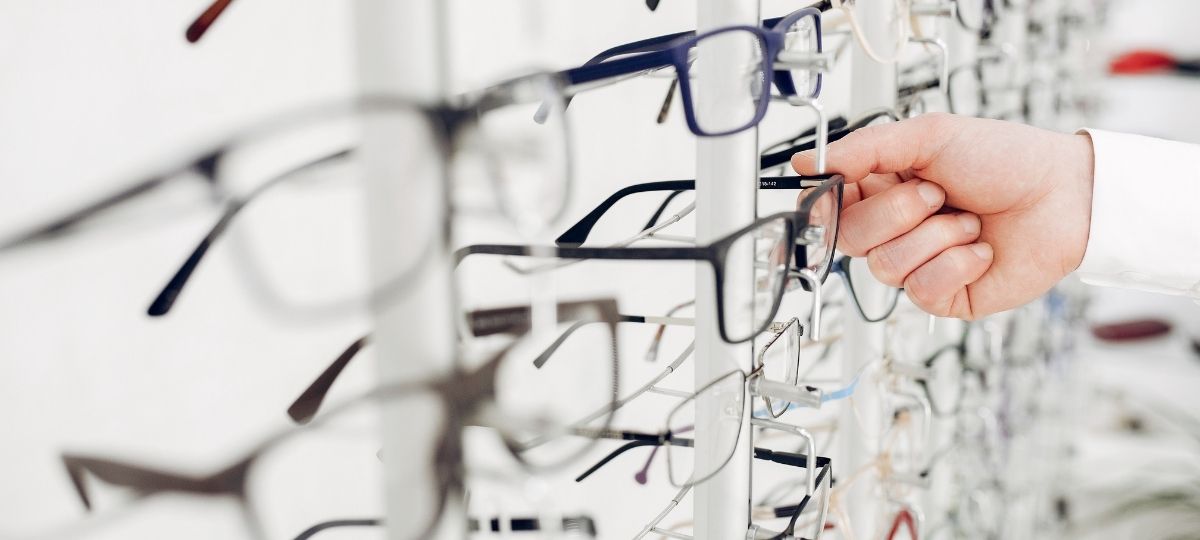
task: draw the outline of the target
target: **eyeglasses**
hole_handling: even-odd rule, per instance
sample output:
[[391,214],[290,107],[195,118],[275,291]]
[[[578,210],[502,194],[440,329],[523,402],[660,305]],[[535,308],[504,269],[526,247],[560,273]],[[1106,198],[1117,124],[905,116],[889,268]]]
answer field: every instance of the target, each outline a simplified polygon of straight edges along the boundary
[[[704,261],[714,271],[719,329],[722,339],[731,343],[744,342],[764,331],[774,317],[788,281],[790,263],[801,269],[815,288],[828,272],[836,240],[844,179],[839,174],[807,178],[810,188],[804,192],[795,212],[783,212],[760,218],[748,225],[706,246],[684,247],[629,247],[607,248],[569,247],[540,247],[520,245],[476,244],[455,251],[456,263],[470,255],[485,254],[515,257],[549,254],[561,259],[616,260],[653,260]],[[743,278],[754,284],[748,301],[738,300],[739,289],[725,286],[726,280],[738,282]],[[738,260],[753,260],[753,268],[741,268],[729,263]]]
[[[753,455],[754,460],[771,462],[793,467],[817,468],[813,486],[797,504],[768,507],[756,507],[751,510],[754,520],[788,519],[787,525],[781,531],[775,532],[757,523],[751,524],[746,537],[765,540],[818,539],[825,526],[832,483],[832,467],[830,459],[822,456],[810,460],[806,455],[775,451],[755,447]],[[633,538],[637,540],[653,534],[685,540],[691,540],[691,536],[660,526],[661,522],[681,503],[693,486],[685,486],[679,490],[664,509],[642,528]],[[603,460],[597,467],[630,449],[655,444],[635,442],[623,446]],[[811,528],[810,534],[800,535],[795,530],[806,525]],[[807,513],[812,514],[810,523],[801,523],[799,519]],[[594,469],[579,477],[576,481],[581,481],[591,474]],[[817,502],[816,507],[811,506],[813,501]]]
[[[636,538],[655,532],[662,532],[657,525],[694,485],[704,482],[725,467],[731,458],[740,435],[746,393],[766,399],[772,397],[796,400],[797,389],[764,379],[762,365],[748,375],[736,370],[716,379],[694,393],[682,393],[659,389],[655,386],[675,369],[691,352],[691,347],[660,375],[634,393],[619,400],[616,406],[621,407],[649,391],[682,398],[667,416],[666,427],[661,433],[651,434],[624,431],[604,433],[603,437],[631,441],[603,458],[575,479],[581,482],[627,451],[641,447],[653,447],[652,458],[660,448],[666,448],[669,476],[672,484],[682,488],[667,509],[660,513]],[[788,527],[781,533],[768,533],[765,528],[755,525],[756,537],[781,539],[793,536],[799,518],[813,498],[821,501],[812,537],[816,539],[823,527],[831,482],[830,461],[825,457],[809,458],[816,455],[814,439],[805,429],[752,415],[751,424],[759,428],[776,430],[798,436],[805,442],[807,454],[799,454],[754,448],[754,459],[807,468],[805,497],[799,504],[765,509],[770,518],[791,518]],[[699,464],[693,458],[694,440],[680,436],[695,431],[716,440],[716,462]],[[697,415],[696,404],[706,402],[706,397],[724,405]],[[645,483],[645,476],[638,476],[638,483]],[[669,532],[672,537],[684,537]]]
[[[915,20],[920,17],[954,17],[964,29],[983,35],[996,23],[997,15],[990,0],[942,0],[931,2],[912,0],[896,0],[892,17],[880,31],[865,32],[859,20],[859,6],[852,0],[825,0],[812,5],[812,8],[824,12],[836,9],[843,12],[854,36],[869,57],[879,63],[894,63],[898,59],[900,50],[911,36],[925,37],[921,27]],[[658,8],[660,0],[647,0],[647,5],[652,11]]]
[[[776,87],[784,98],[805,102],[819,96],[821,81],[820,71],[828,68],[822,56],[820,10],[806,7],[785,17],[763,21],[763,27],[731,26],[712,30],[698,35],[694,32],[678,33],[618,46],[601,53],[580,67],[560,72],[569,85],[566,92],[572,94],[619,79],[673,67],[678,83],[689,129],[698,136],[723,136],[748,129],[758,124],[765,115],[771,97],[770,86]],[[693,90],[692,82],[697,63],[712,66],[707,68],[728,71],[727,87],[730,94],[722,99],[723,106],[717,111],[707,97]],[[706,59],[702,51],[709,48],[736,50],[739,57],[748,59],[745,63],[726,66]],[[548,118],[547,112],[539,111],[537,119]],[[742,105],[731,106],[738,99]]]
[[[298,424],[306,424],[314,418],[336,382],[352,360],[358,356],[364,348],[370,344],[372,337],[369,333],[354,341],[339,354],[332,363],[327,366],[287,409],[288,416]],[[607,323],[607,321],[578,320],[561,326],[554,339],[534,356],[531,365],[540,371],[561,350],[584,347],[582,343],[595,344],[599,341],[595,336],[587,336],[594,323]],[[619,314],[616,318],[616,323],[645,323],[693,326],[695,322],[690,319]],[[470,328],[470,334],[476,336],[483,335],[476,315],[468,314],[466,323]],[[618,406],[619,402],[605,405],[602,413],[589,415],[588,422],[611,412],[611,407]],[[577,333],[585,337],[574,338]],[[573,399],[573,403],[585,403]]]
[[[1014,90],[1007,86],[985,86],[985,70],[990,66],[1007,66],[1009,61],[1006,53],[999,49],[996,53],[985,53],[974,61],[950,70],[944,81],[939,77],[917,82],[902,84],[898,90],[898,101],[905,117],[910,117],[931,110],[947,110],[952,113],[970,116],[983,116],[990,111],[993,99],[998,92]],[[919,73],[922,66],[916,66],[905,75],[912,77],[911,73]],[[939,99],[945,99],[944,105],[939,103]],[[939,89],[945,89],[940,92],[930,92]]]
[[[669,204],[681,194],[695,191],[695,180],[678,180],[645,183],[628,186],[617,191],[602,202],[558,237],[555,241],[560,246],[574,247],[583,244],[602,217],[620,201],[637,194],[665,192],[670,192],[662,204],[657,207],[639,236],[646,239],[659,237],[660,218],[666,211]],[[859,314],[868,322],[878,322],[887,318],[896,307],[901,289],[889,288],[884,302],[879,306],[865,307],[855,288],[854,283],[867,283],[871,278],[864,259],[844,256],[835,260],[830,267],[831,272],[840,275],[845,282]],[[802,190],[809,180],[800,177],[760,177],[759,190]],[[631,243],[624,240],[617,245]],[[674,222],[674,217],[666,223]]]
[[[466,531],[473,533],[488,531],[498,533],[529,532],[538,532],[543,530],[541,519],[529,517],[513,517],[511,518],[492,518],[488,519],[468,518]],[[384,523],[383,519],[373,518],[353,519],[332,520],[316,524],[296,536],[294,540],[308,540],[325,531],[336,531],[349,528],[382,527]],[[561,519],[561,531],[569,537],[597,538],[596,522],[589,516],[568,516]]]
[[988,388],[987,368],[995,363],[994,344],[988,343],[997,336],[980,324],[969,324],[964,326],[960,337],[956,342],[939,347],[918,362],[904,361],[895,358],[898,354],[911,357],[909,353],[898,351],[894,343],[901,335],[912,341],[913,329],[889,328],[888,345],[884,352],[886,364],[890,372],[913,381],[919,388],[935,416],[943,418],[954,416],[963,409],[964,398],[971,392],[978,393]]
[[[596,538],[598,533],[596,521],[589,515],[567,515],[558,510],[552,491],[536,477],[515,472],[482,469],[468,469],[465,474],[465,495],[462,502],[466,515],[465,531],[473,537],[488,537],[491,532],[504,539],[517,532],[524,538]],[[336,538],[346,537],[335,533],[355,529],[383,527],[387,521],[383,518],[349,518],[324,521],[313,525],[297,536],[295,540],[304,540],[318,536]],[[335,534],[319,535],[327,530]]]
[[[365,222],[360,217],[366,204],[359,140],[367,132],[395,138],[399,133],[421,133],[395,140],[396,158],[405,164],[405,174],[394,180],[405,183],[405,194],[433,205],[444,205],[439,168],[430,155],[456,156],[453,168],[468,194],[482,190],[495,211],[523,230],[539,228],[558,219],[569,200],[572,174],[566,118],[559,113],[548,126],[528,121],[533,107],[550,103],[562,113],[561,91],[554,76],[537,75],[508,81],[461,99],[459,103],[430,106],[395,97],[367,97],[348,104],[293,114],[253,127],[216,145],[168,173],[151,178],[14,239],[2,247],[14,247],[50,237],[177,179],[188,178],[175,172],[197,170],[210,184],[234,191],[220,217],[147,309],[151,317],[168,314],[214,243],[226,237],[240,249],[253,290],[271,305],[285,307],[285,312],[328,315],[362,307],[367,299],[379,300],[403,288],[432,245],[411,246],[398,274],[374,287],[367,285]],[[414,221],[413,238],[432,238],[434,230],[421,231]],[[461,211],[479,210],[455,200]]]
[[[74,454],[64,455],[64,464],[85,506],[90,506],[88,478],[131,489],[141,497],[174,492],[202,496],[230,496],[239,501],[249,528],[258,538],[292,538],[322,517],[360,513],[361,505],[346,509],[345,494],[377,483],[382,476],[380,460],[394,459],[386,447],[378,459],[379,409],[365,406],[379,403],[421,412],[441,430],[427,454],[432,461],[409,481],[433,494],[429,500],[408,508],[400,520],[389,524],[390,533],[402,538],[427,538],[435,526],[449,497],[460,494],[463,486],[461,432],[467,424],[493,428],[517,462],[530,471],[556,470],[582,456],[596,442],[558,419],[576,415],[569,402],[575,400],[592,401],[583,407],[593,409],[597,403],[586,396],[589,388],[609,404],[618,395],[614,300],[595,300],[559,304],[559,313],[571,315],[571,320],[606,321],[610,324],[595,325],[597,340],[570,352],[582,356],[572,372],[585,374],[568,380],[560,373],[555,384],[538,376],[528,363],[515,358],[539,346],[536,336],[527,334],[533,321],[528,306],[474,311],[477,333],[500,339],[501,343],[478,344],[499,346],[500,353],[486,355],[480,364],[462,367],[447,376],[424,381],[411,381],[385,386],[329,410],[305,428],[294,428],[267,438],[238,460],[207,474],[193,474],[117,460]],[[605,431],[612,415],[604,415],[595,431]],[[562,381],[578,382],[565,387]]]

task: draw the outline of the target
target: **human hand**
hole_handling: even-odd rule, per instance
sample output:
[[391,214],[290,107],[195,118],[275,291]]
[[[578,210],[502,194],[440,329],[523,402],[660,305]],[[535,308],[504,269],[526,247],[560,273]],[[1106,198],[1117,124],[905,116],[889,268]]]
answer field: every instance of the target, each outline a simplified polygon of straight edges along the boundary
[[[850,256],[865,256],[872,272],[882,283],[901,288],[917,306],[934,315],[974,319],[1021,305],[1041,295],[1081,264],[1089,234],[1093,170],[1092,146],[1089,136],[1063,134],[1014,123],[945,114],[927,114],[913,119],[863,128],[828,146],[828,170],[845,175],[846,185],[837,248]],[[815,155],[811,151],[794,155],[791,163],[799,174],[815,174]]]

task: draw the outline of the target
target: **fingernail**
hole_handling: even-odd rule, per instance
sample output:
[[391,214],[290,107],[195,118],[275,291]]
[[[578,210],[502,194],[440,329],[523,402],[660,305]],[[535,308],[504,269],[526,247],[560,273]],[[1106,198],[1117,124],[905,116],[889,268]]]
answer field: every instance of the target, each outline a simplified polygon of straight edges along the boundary
[[926,203],[931,208],[936,208],[941,206],[942,202],[942,197],[943,191],[937,184],[927,181],[919,181],[917,188],[918,194]]
[[973,214],[967,213],[962,213],[958,215],[958,219],[965,233],[972,236],[978,234],[981,226],[979,218]]
[[993,249],[988,243],[977,243],[970,246],[970,248],[981,260],[991,260],[993,257]]

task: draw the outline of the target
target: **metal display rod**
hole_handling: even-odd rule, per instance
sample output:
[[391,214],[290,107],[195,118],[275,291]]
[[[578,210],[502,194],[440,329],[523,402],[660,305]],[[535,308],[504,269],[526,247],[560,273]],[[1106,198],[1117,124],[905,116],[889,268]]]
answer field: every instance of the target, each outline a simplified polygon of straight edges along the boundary
[[[698,243],[710,242],[752,221],[756,213],[757,171],[757,128],[724,137],[699,137],[697,143],[696,197],[696,230]],[[748,408],[743,410],[742,431],[732,458],[719,474],[696,486],[694,493],[694,526],[696,540],[724,540],[745,537],[749,524],[750,495],[751,435]],[[752,359],[752,344],[732,345],[719,338],[716,316],[717,303],[711,268],[696,264],[696,312],[695,381],[698,388],[734,368],[748,370]],[[735,113],[745,105],[737,101],[739,80],[726,74],[741,72],[750,60],[750,51],[736,43],[711,40],[701,44],[698,54],[705,66],[698,74],[697,87],[706,113]],[[760,24],[758,2],[741,0],[699,0],[697,7],[698,34],[720,26]],[[719,392],[697,403],[696,467],[724,458],[715,437],[705,437],[706,425],[727,405],[716,401],[730,399],[730,392]],[[726,306],[738,294],[738,300],[748,300],[752,292],[752,261],[748,253],[744,260],[731,262],[747,270],[736,282],[727,281]]]

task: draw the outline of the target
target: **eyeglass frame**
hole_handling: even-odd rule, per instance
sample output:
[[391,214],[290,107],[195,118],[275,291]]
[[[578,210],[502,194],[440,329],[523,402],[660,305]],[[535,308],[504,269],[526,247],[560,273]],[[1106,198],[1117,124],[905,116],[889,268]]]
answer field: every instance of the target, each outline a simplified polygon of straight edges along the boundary
[[[673,247],[622,247],[602,248],[580,247],[546,247],[515,244],[472,244],[454,251],[454,261],[457,266],[469,255],[484,254],[514,257],[521,256],[550,256],[561,259],[607,260],[689,260],[706,262],[713,269],[719,334],[726,343],[741,343],[754,338],[769,326],[778,310],[785,288],[782,279],[769,312],[762,324],[744,337],[731,337],[726,329],[724,298],[724,271],[729,250],[732,244],[766,224],[783,219],[786,226],[785,236],[792,239],[783,243],[789,252],[784,254],[785,260],[792,261],[800,268],[808,269],[807,253],[795,246],[811,244],[808,221],[811,208],[824,194],[832,190],[836,193],[839,214],[845,180],[840,174],[811,176],[805,179],[820,182],[796,210],[781,212],[759,218],[747,225],[724,236],[705,246]],[[822,231],[824,235],[832,234],[833,239],[825,259],[811,278],[815,289],[828,271],[836,244],[837,224],[841,219],[835,219],[834,231]],[[805,224],[801,229],[796,226],[801,223]]]

